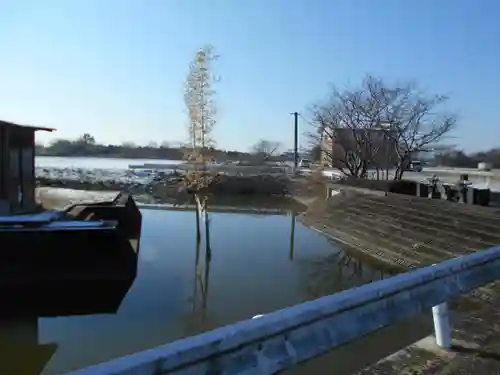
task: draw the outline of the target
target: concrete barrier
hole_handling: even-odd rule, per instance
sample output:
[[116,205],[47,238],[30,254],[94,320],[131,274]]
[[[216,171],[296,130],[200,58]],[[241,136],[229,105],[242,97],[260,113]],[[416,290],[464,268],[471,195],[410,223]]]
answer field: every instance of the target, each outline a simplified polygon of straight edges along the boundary
[[500,278],[500,246],[483,251],[445,261],[439,264],[423,268],[271,313],[184,339],[152,349],[137,353],[70,373],[72,375],[151,375],[167,373],[172,374],[272,374],[291,367],[298,363],[324,353],[338,346],[402,319],[432,308],[434,317],[438,345],[448,347],[451,342],[446,303],[451,298],[459,295]]

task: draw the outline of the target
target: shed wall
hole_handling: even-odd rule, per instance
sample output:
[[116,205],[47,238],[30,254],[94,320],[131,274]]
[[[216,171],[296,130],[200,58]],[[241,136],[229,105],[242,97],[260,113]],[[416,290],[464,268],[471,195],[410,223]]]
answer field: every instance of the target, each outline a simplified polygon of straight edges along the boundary
[[0,124],[0,151],[1,159],[0,184],[1,188],[0,193],[0,200],[8,201],[11,211],[30,210],[35,207],[35,186],[34,163],[34,149],[35,145],[34,130],[29,128],[10,126]]

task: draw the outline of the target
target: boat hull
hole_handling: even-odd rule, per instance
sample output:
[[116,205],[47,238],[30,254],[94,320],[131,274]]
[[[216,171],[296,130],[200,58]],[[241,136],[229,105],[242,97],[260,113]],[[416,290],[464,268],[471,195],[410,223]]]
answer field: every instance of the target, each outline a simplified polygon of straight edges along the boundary
[[[46,212],[30,215],[20,215],[0,218],[0,297],[3,313],[14,314],[17,310],[44,315],[60,311],[63,315],[67,313],[73,315],[76,311],[94,308],[95,303],[102,305],[104,310],[112,311],[123,298],[136,276],[142,217],[131,197],[120,195],[115,201],[96,204],[89,203],[79,206],[77,211],[93,217],[85,219],[78,217],[73,217],[66,212]],[[64,300],[65,312],[58,300]]]
[[140,236],[142,224],[142,216],[132,197],[128,194],[120,193],[113,201],[92,202],[72,204],[63,210],[68,216],[77,220],[111,220],[118,222],[118,228],[123,234],[129,238],[135,238]]
[[66,316],[97,314],[115,314],[133,283],[134,278],[117,280],[74,280],[70,282],[48,281],[38,284],[32,284],[0,285],[0,298],[2,305],[0,312],[0,319],[7,319],[25,317],[43,317]]

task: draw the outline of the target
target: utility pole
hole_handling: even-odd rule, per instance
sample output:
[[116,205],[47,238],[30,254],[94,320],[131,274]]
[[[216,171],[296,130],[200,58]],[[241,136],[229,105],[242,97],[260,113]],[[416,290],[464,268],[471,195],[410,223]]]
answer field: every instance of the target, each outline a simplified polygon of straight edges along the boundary
[[296,171],[298,167],[298,119],[299,113],[297,112],[292,112],[294,113],[290,113],[294,116],[294,171]]

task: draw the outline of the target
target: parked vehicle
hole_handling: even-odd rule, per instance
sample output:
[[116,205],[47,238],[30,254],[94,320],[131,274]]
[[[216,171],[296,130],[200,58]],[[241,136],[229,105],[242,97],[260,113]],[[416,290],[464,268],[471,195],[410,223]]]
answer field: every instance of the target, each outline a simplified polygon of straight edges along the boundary
[[492,163],[484,162],[479,162],[478,165],[477,169],[481,171],[490,171],[492,167],[491,164]]
[[421,162],[419,161],[411,161],[405,170],[405,171],[418,172],[422,172],[423,168]]
[[299,167],[302,168],[311,168],[311,162],[307,159],[302,159],[299,163]]

